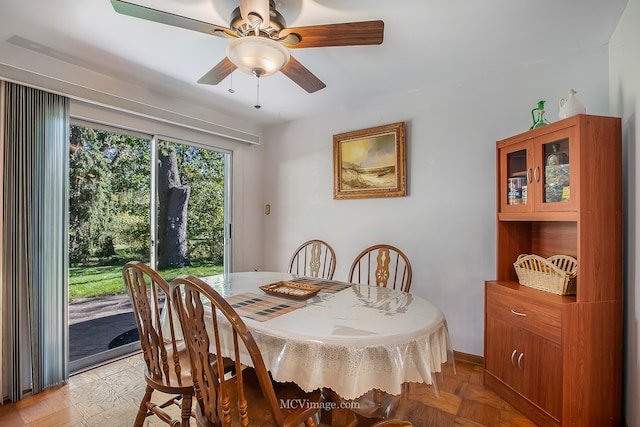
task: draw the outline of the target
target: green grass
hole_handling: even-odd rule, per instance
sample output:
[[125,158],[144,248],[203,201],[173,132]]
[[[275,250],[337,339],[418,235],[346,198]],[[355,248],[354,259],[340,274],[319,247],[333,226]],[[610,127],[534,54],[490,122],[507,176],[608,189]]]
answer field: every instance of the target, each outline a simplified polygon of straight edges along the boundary
[[[69,268],[69,300],[81,298],[87,298],[121,294],[126,294],[122,278],[122,265],[87,265],[89,266],[73,267]],[[162,277],[169,282],[179,275],[185,274],[189,274],[202,277],[219,274],[223,273],[223,266],[208,263],[204,260],[192,260],[192,266],[183,268],[171,269],[159,271]]]

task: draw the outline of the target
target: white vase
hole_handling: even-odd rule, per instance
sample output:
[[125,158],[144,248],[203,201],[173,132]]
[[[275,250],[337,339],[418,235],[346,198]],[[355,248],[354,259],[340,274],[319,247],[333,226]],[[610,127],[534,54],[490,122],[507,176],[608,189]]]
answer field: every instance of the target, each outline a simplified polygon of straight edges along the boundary
[[559,119],[562,119],[573,116],[577,114],[582,114],[586,113],[586,109],[583,103],[576,98],[575,95],[577,93],[574,89],[570,89],[567,98],[560,99],[559,104]]

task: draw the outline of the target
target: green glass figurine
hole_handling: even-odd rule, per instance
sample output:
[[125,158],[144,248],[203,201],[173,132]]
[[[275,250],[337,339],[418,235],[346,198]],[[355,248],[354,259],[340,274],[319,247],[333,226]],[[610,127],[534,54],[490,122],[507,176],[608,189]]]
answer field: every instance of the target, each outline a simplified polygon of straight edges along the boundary
[[[546,101],[542,100],[538,101],[538,106],[531,111],[532,116],[533,124],[530,129],[530,130],[538,128],[543,126],[549,124],[548,120],[544,116],[545,111],[544,109],[544,105]],[[535,116],[537,111],[537,117]]]

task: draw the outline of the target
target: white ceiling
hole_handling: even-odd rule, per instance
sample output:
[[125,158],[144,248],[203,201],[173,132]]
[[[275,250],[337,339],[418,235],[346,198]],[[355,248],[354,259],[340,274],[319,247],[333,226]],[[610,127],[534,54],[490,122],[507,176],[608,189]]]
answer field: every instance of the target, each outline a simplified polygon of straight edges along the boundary
[[[316,48],[290,50],[294,56],[328,86],[310,95],[281,73],[260,79],[261,110],[255,110],[256,92],[255,79],[238,71],[232,74],[234,94],[229,93],[230,77],[216,86],[196,84],[197,80],[224,57],[226,39],[121,15],[114,11],[109,0],[0,0],[0,63],[58,78],[73,73],[73,80],[88,86],[96,72],[141,87],[150,92],[183,99],[243,120],[262,125],[301,118],[341,106],[363,104],[372,99],[416,90],[501,69],[515,68],[607,44],[625,7],[627,0],[314,0],[276,0],[277,7],[290,27],[380,19],[385,22],[384,43],[378,46]],[[237,5],[237,0],[128,0],[135,3],[227,27],[231,12]]]

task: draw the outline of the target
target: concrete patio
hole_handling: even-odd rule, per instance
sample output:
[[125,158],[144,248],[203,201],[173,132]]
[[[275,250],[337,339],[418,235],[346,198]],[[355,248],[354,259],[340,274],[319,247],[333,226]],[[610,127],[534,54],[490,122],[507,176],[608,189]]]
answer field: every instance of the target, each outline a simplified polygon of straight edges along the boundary
[[132,310],[132,305],[127,294],[111,296],[76,300],[69,303],[69,360],[73,361],[109,350],[112,341],[119,339],[111,345],[127,343],[129,336],[133,334],[137,337],[137,325]]

